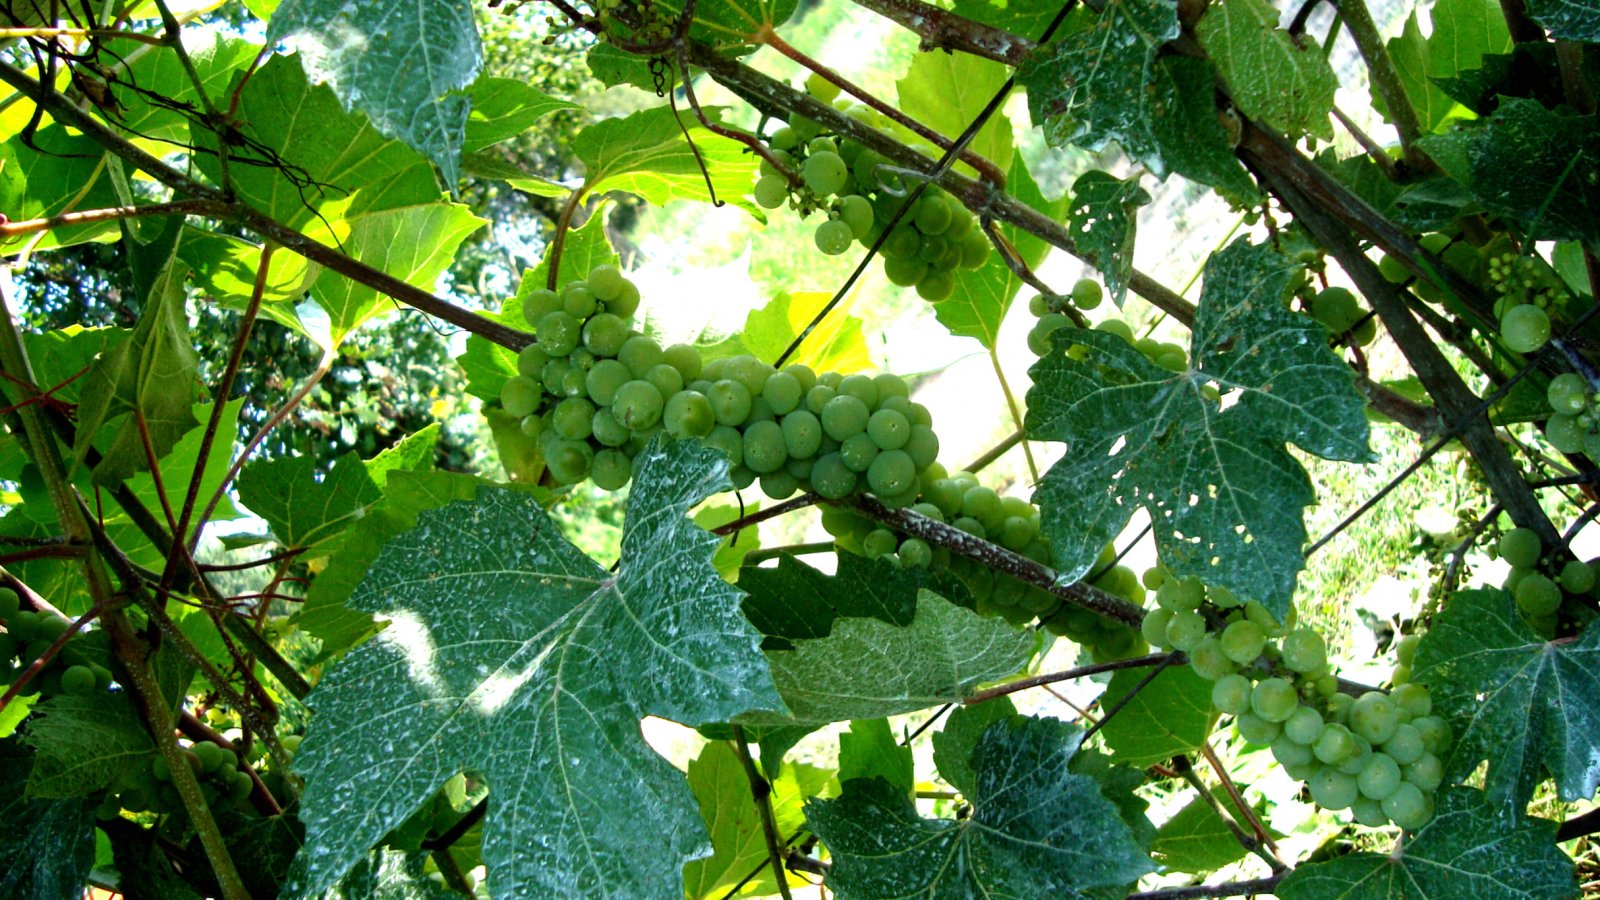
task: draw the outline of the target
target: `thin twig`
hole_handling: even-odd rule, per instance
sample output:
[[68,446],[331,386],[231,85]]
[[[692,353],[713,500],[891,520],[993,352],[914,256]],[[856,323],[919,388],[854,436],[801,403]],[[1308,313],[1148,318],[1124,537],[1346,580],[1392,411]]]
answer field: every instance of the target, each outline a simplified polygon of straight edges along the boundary
[[963,699],[963,705],[973,705],[1033,688],[1101,673],[1164,664],[1181,664],[1188,660],[1179,653],[1175,661],[1172,653],[1155,653],[1149,655],[1089,665],[1058,672],[1028,677],[980,691]]
[[771,803],[771,785],[756,769],[742,726],[735,724],[732,728],[734,738],[761,823],[770,862],[774,872],[779,893],[784,900],[793,900],[787,882],[786,872],[783,862],[784,855],[780,843]]

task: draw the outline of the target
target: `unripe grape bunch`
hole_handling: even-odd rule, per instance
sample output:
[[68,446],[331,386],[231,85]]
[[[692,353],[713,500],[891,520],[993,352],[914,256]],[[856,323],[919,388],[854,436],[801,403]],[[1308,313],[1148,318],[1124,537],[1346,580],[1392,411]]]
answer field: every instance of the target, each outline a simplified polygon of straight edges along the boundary
[[[1502,588],[1511,593],[1524,620],[1535,632],[1550,640],[1561,632],[1563,623],[1561,612],[1570,599],[1584,598],[1592,602],[1600,585],[1595,565],[1579,560],[1570,560],[1558,567],[1543,568],[1544,549],[1536,533],[1530,529],[1518,527],[1505,532],[1496,546],[1496,555],[1511,566]],[[1583,606],[1576,602],[1569,612]],[[1566,624],[1575,624],[1569,617]]]
[[[906,199],[911,184],[885,167],[889,161],[863,145],[822,131],[818,123],[795,117],[766,138],[771,152],[783,169],[764,159],[751,195],[767,210],[788,206],[804,217],[817,217],[814,242],[825,255],[840,255],[857,242],[868,247],[879,238]],[[972,213],[946,193],[930,184],[883,242],[884,273],[893,284],[914,289],[930,303],[947,299],[954,293],[956,268],[980,268],[988,258],[991,246]],[[846,115],[870,127],[883,128],[886,123],[874,109],[837,99],[838,87],[814,75],[805,86],[815,99],[836,104]],[[786,172],[797,175],[798,185],[792,183]]]

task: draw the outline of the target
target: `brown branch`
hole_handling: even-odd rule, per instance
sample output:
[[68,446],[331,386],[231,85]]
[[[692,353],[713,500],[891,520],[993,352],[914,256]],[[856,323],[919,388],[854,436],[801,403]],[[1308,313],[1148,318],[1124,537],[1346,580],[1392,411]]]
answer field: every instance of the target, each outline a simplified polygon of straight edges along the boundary
[[858,5],[890,20],[919,36],[921,50],[956,50],[1002,63],[1014,68],[1020,65],[1037,45],[1033,40],[960,16],[920,0],[852,0]]
[[143,217],[167,215],[191,215],[218,216],[226,213],[226,206],[209,200],[184,200],[171,202],[114,207],[65,213],[48,217],[9,222],[0,222],[0,237],[9,237],[49,230],[56,228]]

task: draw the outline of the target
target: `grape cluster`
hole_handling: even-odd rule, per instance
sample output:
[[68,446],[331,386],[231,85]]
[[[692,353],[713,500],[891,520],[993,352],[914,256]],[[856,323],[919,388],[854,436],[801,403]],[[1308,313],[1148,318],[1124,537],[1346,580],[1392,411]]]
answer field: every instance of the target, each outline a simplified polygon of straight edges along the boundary
[[1583,453],[1600,460],[1600,392],[1595,391],[1584,377],[1576,373],[1569,372],[1560,374],[1551,379],[1547,389],[1546,397],[1552,413],[1546,424],[1545,434],[1552,446],[1560,452],[1570,454]]
[[1593,595],[1599,581],[1594,565],[1578,560],[1567,561],[1554,578],[1538,570],[1544,550],[1537,534],[1530,529],[1518,527],[1502,535],[1497,546],[1497,554],[1512,567],[1502,587],[1512,594],[1521,613],[1531,628],[1545,638],[1554,638],[1559,619],[1558,615],[1567,595]]
[[1395,686],[1390,692],[1368,691],[1357,697],[1342,693],[1329,665],[1323,640],[1314,630],[1280,623],[1257,602],[1242,603],[1227,590],[1208,589],[1196,578],[1179,579],[1162,572],[1154,578],[1157,607],[1147,613],[1140,629],[1149,644],[1186,652],[1194,672],[1213,682],[1212,703],[1220,712],[1234,717],[1236,731],[1249,744],[1266,745],[1291,777],[1307,782],[1312,800],[1327,810],[1350,809],[1356,822],[1373,828],[1392,822],[1409,831],[1422,827],[1433,815],[1432,796],[1444,779],[1441,758],[1452,738],[1445,720],[1432,714],[1432,702],[1426,687],[1408,681],[1416,642],[1402,642]]
[[[766,138],[772,155],[780,165],[764,159],[751,195],[761,207],[774,210],[787,204],[804,217],[823,212],[814,234],[815,246],[827,255],[846,253],[855,241],[868,246],[879,238],[903,202],[908,188],[897,176],[880,174],[887,159],[858,143],[822,132],[820,124],[797,116]],[[949,298],[955,290],[955,269],[982,267],[990,252],[990,243],[967,208],[936,187],[928,186],[881,246],[885,274],[893,284],[914,288],[925,299],[933,303]],[[838,87],[814,74],[806,83],[807,92],[820,101],[834,104],[849,117],[870,127],[881,128],[886,124],[875,110],[838,99]]]
[[[10,684],[43,655],[71,625],[67,620],[49,613],[21,610],[19,596],[10,588],[0,587],[0,619],[6,624],[6,631],[0,634],[0,684]],[[87,650],[87,642],[79,635],[68,641],[57,655],[19,690],[21,695],[50,697],[61,694],[86,695],[107,689],[113,680],[110,671],[94,660]]]
[[[1559,316],[1571,296],[1558,275],[1541,257],[1516,252],[1505,237],[1499,236],[1481,248],[1463,241],[1460,234],[1437,232],[1424,235],[1418,241],[1422,248],[1436,255],[1453,271],[1469,281],[1486,282],[1496,295],[1493,312],[1499,321],[1501,340],[1508,349],[1520,353],[1530,353],[1542,347],[1551,337],[1552,315]],[[1386,256],[1379,263],[1380,272],[1393,283],[1405,283],[1411,274],[1397,258]],[[1427,279],[1420,279],[1414,284],[1418,295],[1431,302],[1444,303],[1448,298],[1447,292]]]
[[831,500],[869,489],[891,508],[908,505],[915,500],[919,476],[935,461],[939,447],[928,409],[910,400],[908,384],[895,375],[817,373],[802,364],[778,369],[746,354],[703,362],[697,349],[688,345],[661,346],[626,323],[638,304],[638,290],[612,267],[601,266],[560,292],[537,290],[525,298],[524,312],[536,330],[537,340],[518,355],[519,373],[501,387],[501,406],[520,419],[523,433],[537,436],[550,475],[561,485],[590,479],[601,489],[618,490],[631,479],[633,459],[655,433],[663,431],[675,439],[699,439],[727,454],[735,487],[742,490],[759,479],[764,493],[776,500],[808,488]]
[[[1182,346],[1148,337],[1136,338],[1130,325],[1124,320],[1115,317],[1102,320],[1093,326],[1094,330],[1116,335],[1134,347],[1155,365],[1173,372],[1185,372],[1189,362],[1188,355]],[[1073,325],[1073,318],[1061,311],[1064,307],[1062,298],[1039,295],[1030,300],[1029,310],[1039,318],[1027,336],[1028,348],[1037,356],[1046,356],[1051,350],[1051,336],[1056,330]],[[1083,278],[1074,287],[1072,293],[1065,297],[1079,310],[1092,310],[1100,304],[1101,290],[1097,282]],[[1074,348],[1073,357],[1083,359],[1083,348]]]

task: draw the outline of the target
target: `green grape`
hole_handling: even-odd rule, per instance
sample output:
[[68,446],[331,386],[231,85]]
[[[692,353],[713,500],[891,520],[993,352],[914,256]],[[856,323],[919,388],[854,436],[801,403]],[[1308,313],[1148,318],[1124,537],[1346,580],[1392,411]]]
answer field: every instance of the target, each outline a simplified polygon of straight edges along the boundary
[[861,401],[869,411],[875,409],[879,402],[879,395],[876,381],[872,377],[862,374],[852,374],[844,377],[840,382],[838,388],[839,394],[855,397]]
[[1560,573],[1559,579],[1562,589],[1570,593],[1577,594],[1587,593],[1594,588],[1597,578],[1594,567],[1587,563],[1576,560],[1566,562]]
[[1324,728],[1322,716],[1314,708],[1299,706],[1284,723],[1285,735],[1295,742],[1309,746],[1318,741]]
[[744,464],[758,474],[766,474],[781,469],[787,460],[787,454],[782,429],[775,421],[763,421],[749,425],[744,432]]
[[953,218],[952,210],[948,202],[938,195],[930,191],[919,200],[911,216],[914,226],[925,235],[939,235],[948,229]]
[[538,407],[542,399],[543,391],[541,385],[532,379],[519,375],[507,379],[502,385],[500,391],[500,401],[506,412],[515,417],[519,418],[532,414]]
[[1356,739],[1346,726],[1335,722],[1329,722],[1324,724],[1313,746],[1314,754],[1319,761],[1331,766],[1337,766],[1347,761],[1356,753],[1357,747]]
[[733,357],[727,360],[727,372],[725,377],[735,380],[742,384],[754,399],[761,396],[766,383],[776,371],[773,367],[762,362],[753,356],[746,354]]
[[1532,529],[1517,527],[1503,534],[1498,544],[1498,556],[1513,567],[1530,568],[1537,564],[1543,550],[1542,545],[1536,533]]
[[1247,619],[1257,624],[1266,635],[1274,637],[1281,635],[1285,632],[1285,628],[1294,624],[1295,611],[1291,605],[1287,617],[1287,622],[1281,623],[1260,603],[1252,600],[1245,604],[1245,615]]
[[823,435],[823,431],[820,421],[809,410],[796,410],[785,415],[781,421],[781,427],[787,453],[791,458],[802,459],[814,456],[820,447]]
[[1399,723],[1399,717],[1392,701],[1385,695],[1377,691],[1369,691],[1355,700],[1349,715],[1349,725],[1356,734],[1376,745],[1381,745],[1391,737]]
[[[1235,673],[1222,676],[1213,684],[1211,696],[1212,705],[1225,714],[1237,716],[1248,712],[1251,708],[1252,685],[1245,676]],[[1170,617],[1170,611],[1158,610],[1147,615],[1147,619],[1158,613],[1164,613]]]
[[856,488],[857,474],[846,466],[837,452],[823,455],[814,463],[811,479],[813,489],[825,499],[840,499],[850,494]]
[[[1236,666],[1221,650],[1220,643],[1214,635],[1207,635],[1191,650],[1187,651],[1193,671],[1205,679],[1214,681],[1236,670]],[[1173,617],[1184,615],[1184,612],[1176,612]]]
[[565,392],[566,376],[571,372],[573,368],[565,357],[552,358],[541,371],[541,381],[546,392],[558,396],[566,396]]
[[1513,306],[1500,319],[1501,336],[1508,349],[1520,353],[1530,353],[1540,348],[1549,340],[1551,333],[1551,324],[1548,314],[1536,305],[1526,303]]
[[1157,608],[1146,613],[1141,622],[1141,634],[1150,646],[1165,647],[1167,629],[1172,616],[1172,612],[1163,608]]
[[1325,641],[1316,631],[1306,628],[1291,630],[1283,639],[1280,647],[1281,657],[1285,665],[1295,672],[1308,673],[1321,672],[1327,665]]
[[864,432],[852,436],[841,443],[839,453],[846,466],[858,474],[866,472],[878,455],[879,449]]
[[894,553],[898,543],[898,539],[893,532],[880,528],[875,529],[866,536],[862,543],[864,554],[870,559]]
[[1382,745],[1383,751],[1399,765],[1407,765],[1420,759],[1426,753],[1419,730],[1408,723],[1401,723],[1388,741]]
[[910,456],[901,450],[886,450],[878,454],[867,471],[868,484],[873,493],[881,497],[892,497],[903,493],[909,488],[914,488],[916,483],[916,472]]
[[843,159],[836,153],[824,151],[809,156],[801,169],[802,179],[810,190],[819,197],[830,196],[839,192],[846,186],[849,176],[849,170]]
[[663,362],[674,367],[682,376],[686,384],[700,378],[702,370],[702,361],[698,349],[691,345],[683,344],[675,344],[663,349]]
[[1020,552],[1034,541],[1037,536],[1037,529],[1032,519],[1014,515],[1010,515],[1004,519],[999,530],[998,539],[1002,546],[1015,552]]
[[1352,818],[1356,823],[1366,827],[1373,828],[1383,827],[1389,823],[1381,802],[1359,796],[1351,806]]
[[609,408],[600,408],[595,413],[591,423],[591,433],[594,439],[603,446],[615,448],[624,446],[632,438],[632,433],[616,419]]
[[522,310],[525,321],[532,327],[538,329],[544,316],[562,309],[563,305],[559,296],[556,292],[545,289],[535,289],[522,297]]
[[1415,831],[1425,825],[1433,816],[1432,803],[1415,784],[1402,783],[1383,799],[1382,806],[1385,815],[1397,825],[1408,831]]
[[1265,646],[1265,636],[1256,624],[1247,620],[1241,620],[1229,624],[1222,632],[1219,638],[1223,652],[1233,661],[1242,665],[1252,662],[1260,656]]
[[637,310],[641,297],[637,286],[631,281],[624,279],[622,293],[614,299],[606,302],[606,311],[611,313],[625,320],[631,318]]
[[563,484],[575,484],[582,481],[588,474],[594,455],[592,450],[586,442],[555,440],[548,445],[545,451],[545,458],[548,471],[557,482]]
[[1577,416],[1569,415],[1552,415],[1546,423],[1545,437],[1557,451],[1567,454],[1583,452],[1585,439],[1588,433],[1587,428],[1580,424]]
[[816,415],[821,416],[826,406],[836,395],[836,388],[820,383],[811,388],[806,394],[805,405],[806,409]]
[[684,383],[681,373],[674,367],[665,363],[661,363],[653,367],[645,373],[643,380],[647,381],[657,387],[664,397],[669,398],[684,390]]
[[868,405],[858,398],[848,394],[840,394],[827,402],[821,413],[820,420],[826,434],[836,440],[843,441],[856,434],[864,432],[870,415]]
[[1351,756],[1347,758],[1345,762],[1336,766],[1339,771],[1352,777],[1359,775],[1374,752],[1372,744],[1358,735],[1352,735],[1356,745]]
[[1206,624],[1204,619],[1199,613],[1192,610],[1175,611],[1168,625],[1165,644],[1174,649],[1187,652],[1197,647],[1206,635]]
[[1402,777],[1408,783],[1416,786],[1426,794],[1430,794],[1437,790],[1442,783],[1444,775],[1443,765],[1440,759],[1432,753],[1425,753],[1415,761],[1402,767]]
[[577,319],[582,321],[594,314],[597,308],[597,298],[584,282],[572,282],[567,285],[561,294],[562,298],[563,310]]
[[974,229],[961,237],[959,244],[961,252],[960,267],[966,269],[974,269],[981,268],[987,261],[990,250],[990,238],[980,229]]
[[933,558],[933,551],[926,542],[917,538],[909,538],[902,542],[898,550],[899,557],[903,565],[919,568],[926,568],[931,565]]
[[626,340],[617,353],[617,361],[625,365],[635,379],[643,379],[651,369],[664,362],[664,353],[657,342],[650,338],[639,335]]
[[850,248],[855,238],[850,226],[841,220],[834,219],[822,222],[814,231],[814,243],[821,252],[831,256],[843,254]]
[[1160,606],[1174,611],[1198,609],[1205,598],[1205,587],[1199,579],[1191,576],[1181,579],[1169,579],[1157,590],[1156,601]]
[[615,357],[632,332],[623,320],[611,313],[599,313],[588,320],[582,328],[582,345],[597,357]]
[[1556,612],[1562,601],[1561,589],[1550,578],[1535,572],[1523,577],[1515,587],[1514,594],[1517,605],[1527,616],[1538,617],[1550,615]]
[[912,424],[909,438],[903,448],[911,457],[919,470],[925,470],[935,464],[940,447],[936,433],[928,426],[921,424]]
[[738,426],[744,423],[751,411],[752,399],[749,389],[739,381],[725,378],[715,382],[707,396],[719,424],[733,426]]
[[870,416],[867,425],[866,432],[877,447],[884,450],[897,450],[903,448],[909,440],[912,426],[904,415],[891,409],[879,409]]
[[785,469],[781,469],[760,476],[759,483],[764,494],[774,500],[784,500],[791,496],[799,490],[800,484],[799,480]]
[[92,669],[84,665],[74,665],[65,669],[61,674],[61,685],[65,694],[82,696],[94,693],[97,687],[95,675]]
[[1086,311],[1095,309],[1101,304],[1103,297],[1103,291],[1100,284],[1093,279],[1083,278],[1075,283],[1070,293],[1071,302],[1078,308]]
[[1327,698],[1325,705],[1325,719],[1331,722],[1346,723],[1355,698],[1347,694],[1335,693]]
[[929,302],[936,303],[949,299],[954,293],[956,284],[953,274],[947,270],[929,270],[916,285],[916,291],[921,298]]
[[1431,697],[1427,688],[1419,684],[1411,683],[1401,685],[1393,689],[1390,694],[1390,700],[1408,717],[1413,719],[1428,716],[1432,708]]
[[668,434],[677,439],[695,438],[707,436],[717,423],[709,400],[702,394],[692,391],[681,391],[668,397],[662,415],[662,423]]
[[865,240],[870,232],[874,222],[874,214],[870,203],[866,198],[859,195],[848,195],[841,198],[839,205],[839,221],[845,224],[850,230],[853,238],[857,240]]
[[1237,716],[1235,722],[1236,729],[1241,737],[1249,743],[1259,745],[1270,745],[1280,735],[1281,727],[1278,723],[1266,720],[1250,712],[1246,712]]
[[1271,752],[1276,760],[1287,768],[1296,768],[1309,766],[1313,762],[1314,758],[1311,748],[1304,744],[1295,742],[1285,731],[1279,735],[1270,745]]
[[997,493],[987,486],[976,485],[963,492],[961,507],[961,514],[975,518],[984,524],[986,529],[997,528],[1004,522],[1005,512]]
[[934,480],[926,489],[926,499],[937,507],[947,519],[952,519],[960,513],[964,497],[964,491],[960,483],[950,478]]
[[781,416],[790,413],[799,407],[803,394],[799,380],[790,372],[777,372],[767,378],[761,392],[761,397],[766,400],[775,415]]
[[752,190],[752,195],[759,206],[766,209],[776,209],[784,205],[789,197],[789,182],[787,178],[775,172],[758,178]]
[[576,348],[581,337],[581,321],[563,310],[559,309],[542,316],[537,327],[537,336],[538,346],[552,357],[564,357]]
[[563,374],[560,384],[559,395],[565,397],[574,397],[583,395],[586,391],[587,387],[586,373],[584,369],[569,366],[568,370]]
[[1265,679],[1255,685],[1251,698],[1252,710],[1258,717],[1268,721],[1282,723],[1289,719],[1298,707],[1298,695],[1292,683],[1285,679],[1275,677]]
[[886,259],[914,259],[921,249],[921,237],[914,227],[904,224],[896,226],[882,247],[882,252]]
[[1384,752],[1374,752],[1356,777],[1361,794],[1375,800],[1382,800],[1389,796],[1402,783],[1400,769],[1394,759]]
[[0,620],[9,620],[16,616],[21,610],[20,597],[14,589],[7,587],[0,586]]
[[1308,785],[1313,801],[1323,808],[1330,810],[1339,810],[1351,807],[1361,795],[1356,778],[1333,768],[1323,768],[1309,780]]
[[741,466],[743,461],[743,436],[736,428],[726,425],[717,425],[704,440],[705,444],[718,450],[728,456],[733,466]]
[[627,367],[618,361],[610,359],[598,360],[585,376],[585,390],[592,401],[599,406],[610,406],[614,401],[619,388],[633,379]]
[[658,388],[646,381],[634,380],[626,383],[619,388],[611,405],[613,414],[618,421],[636,434],[647,430],[658,422],[663,411],[664,399]]
[[590,477],[598,488],[609,491],[619,490],[629,482],[632,472],[632,461],[623,451],[608,447],[596,453],[591,468]]
[[587,439],[592,433],[592,423],[596,408],[588,399],[580,397],[569,397],[556,406],[550,417],[550,425],[559,436],[567,440],[578,441]]
[[530,343],[519,352],[517,366],[518,374],[537,381],[541,379],[544,366],[548,364],[550,357],[535,343]]
[[884,272],[889,281],[897,286],[906,287],[918,285],[929,274],[929,267],[927,263],[913,256],[885,257]]
[[1558,414],[1575,415],[1584,411],[1587,407],[1589,391],[1587,383],[1582,376],[1571,372],[1556,375],[1550,382],[1547,389],[1547,401],[1554,412]]
[[627,280],[615,266],[604,264],[592,267],[585,280],[588,289],[601,301],[611,301],[622,295],[626,288]]

